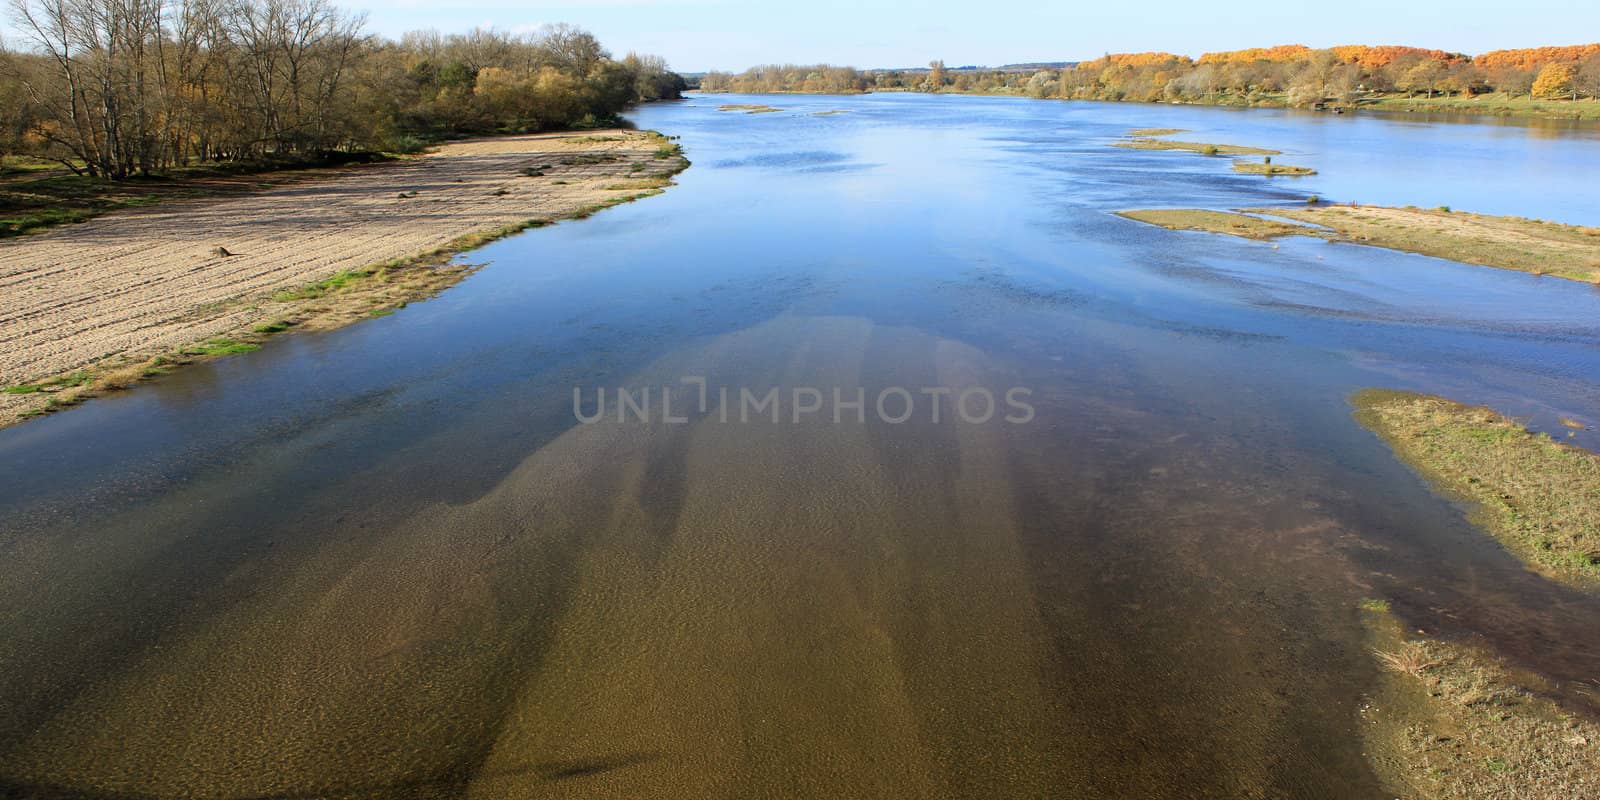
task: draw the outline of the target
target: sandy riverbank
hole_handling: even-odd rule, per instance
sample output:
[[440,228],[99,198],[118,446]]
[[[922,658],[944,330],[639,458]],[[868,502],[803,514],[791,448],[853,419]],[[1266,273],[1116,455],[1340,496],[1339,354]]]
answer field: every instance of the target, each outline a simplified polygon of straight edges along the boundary
[[[98,389],[114,388],[148,372],[153,359],[168,365],[229,347],[195,347],[206,341],[246,342],[291,324],[341,324],[433,292],[455,280],[419,256],[469,248],[492,239],[495,232],[574,216],[652,191],[687,164],[661,136],[643,132],[607,131],[587,134],[547,134],[451,143],[431,155],[399,163],[369,166],[238,197],[168,202],[0,243],[0,385],[13,390],[0,395],[0,427]],[[326,291],[304,289],[330,278],[406,263],[427,273],[403,276],[384,270],[359,303],[329,304]],[[15,394],[15,387],[48,384],[44,390]]]

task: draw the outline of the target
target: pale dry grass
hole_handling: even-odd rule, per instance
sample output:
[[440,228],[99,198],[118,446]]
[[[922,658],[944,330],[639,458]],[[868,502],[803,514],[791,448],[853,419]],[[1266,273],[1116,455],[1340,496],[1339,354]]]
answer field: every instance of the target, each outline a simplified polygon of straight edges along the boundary
[[1232,212],[1200,209],[1140,209],[1115,212],[1121,217],[1174,230],[1187,230],[1227,234],[1254,239],[1271,239],[1284,236],[1303,235],[1317,235],[1313,229],[1287,222]]
[[1115,142],[1114,146],[1128,149],[1149,150],[1181,150],[1210,155],[1259,155],[1265,156],[1281,154],[1277,150],[1255,147],[1226,144],[1215,144],[1151,138],[1145,137]]
[[1375,206],[1320,206],[1262,211],[1331,228],[1349,240],[1462,262],[1548,275],[1586,282],[1600,281],[1600,228],[1568,225],[1518,217],[1484,215],[1440,209],[1398,208]]
[[1316,170],[1308,167],[1239,160],[1233,162],[1232,169],[1236,172],[1269,176],[1286,176],[1291,177],[1316,175]]
[[1439,665],[1438,661],[1430,660],[1426,647],[1417,642],[1406,642],[1394,650],[1373,650],[1374,655],[1385,668],[1395,672],[1419,677],[1429,669]]
[[[1567,225],[1523,218],[1488,216],[1440,209],[1394,208],[1371,206],[1312,206],[1242,209],[1243,213],[1202,209],[1156,209],[1117,212],[1123,216],[1173,229],[1198,230],[1256,238],[1304,236],[1380,247],[1461,262],[1600,284],[1600,228]],[[1254,214],[1270,215],[1310,224],[1302,225],[1280,220],[1264,225]],[[1302,169],[1293,167],[1236,162],[1236,168],[1261,168]]]
[[1373,651],[1387,676],[1363,711],[1369,755],[1375,768],[1399,797],[1462,800],[1580,800],[1600,797],[1600,725],[1529,689],[1499,660],[1473,645],[1430,639],[1405,640],[1397,620],[1386,613],[1368,610],[1364,615],[1377,646]]

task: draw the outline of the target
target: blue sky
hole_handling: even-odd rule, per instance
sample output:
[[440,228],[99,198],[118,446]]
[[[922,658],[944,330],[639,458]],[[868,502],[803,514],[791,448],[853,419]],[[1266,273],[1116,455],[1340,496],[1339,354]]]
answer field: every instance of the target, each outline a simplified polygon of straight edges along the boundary
[[1590,0],[1340,0],[1312,3],[1295,0],[1228,0],[1211,4],[1192,0],[1131,0],[1000,2],[993,0],[473,0],[465,3],[418,0],[337,0],[343,5],[369,12],[369,29],[392,36],[417,27],[459,32],[479,25],[519,31],[549,22],[567,22],[589,29],[618,55],[632,50],[663,55],[677,70],[740,69],[762,62],[830,63],[869,67],[918,65],[939,57],[951,65],[1088,59],[1109,51],[1164,50],[1194,55],[1205,51],[1289,43],[1325,46],[1350,43],[1406,44],[1475,53],[1498,48],[1600,41],[1600,4]]
[[1204,51],[1288,43],[1322,46],[1351,43],[1414,45],[1476,53],[1495,48],[1575,43],[1600,39],[1600,3],[1588,0],[1350,0],[1311,3],[1288,0],[1230,0],[1213,4],[1184,0],[1132,0],[1004,2],[977,0],[788,0],[488,0],[448,3],[417,0],[344,0],[369,12],[371,29],[390,35],[423,26],[458,32],[479,25],[521,30],[546,22],[568,22],[590,29],[617,54],[632,50],[663,55],[677,70],[740,69],[759,63],[786,62],[848,64],[861,67],[918,65],[939,57],[951,65],[1087,59],[1108,52],[1163,49],[1195,56]]

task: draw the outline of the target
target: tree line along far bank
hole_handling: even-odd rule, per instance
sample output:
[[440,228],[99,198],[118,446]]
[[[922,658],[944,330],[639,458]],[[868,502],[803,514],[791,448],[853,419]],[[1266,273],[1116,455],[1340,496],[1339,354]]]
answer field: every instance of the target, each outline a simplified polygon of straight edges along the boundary
[[678,97],[686,84],[658,57],[630,54],[616,59],[587,31],[562,24],[519,35],[481,29],[455,36],[424,30],[392,40],[365,33],[365,17],[323,0],[8,0],[14,46],[0,49],[0,155],[48,161],[85,175],[114,178],[164,173],[193,164],[306,162],[339,151],[415,152],[434,140],[472,135],[619,125],[618,113],[635,102]]
[[1320,49],[1291,45],[1204,54],[1197,59],[1165,52],[1109,54],[1090,61],[1044,66],[948,68],[939,60],[925,68],[861,70],[836,66],[762,65],[741,73],[709,72],[699,79],[701,91],[747,93],[908,91],[995,92],[1075,99],[1208,102],[1250,104],[1259,101],[1298,107],[1327,103],[1352,103],[1375,94],[1473,96],[1492,93],[1552,99],[1600,98],[1600,43],[1584,45],[1494,51],[1477,56],[1411,47],[1353,45]]

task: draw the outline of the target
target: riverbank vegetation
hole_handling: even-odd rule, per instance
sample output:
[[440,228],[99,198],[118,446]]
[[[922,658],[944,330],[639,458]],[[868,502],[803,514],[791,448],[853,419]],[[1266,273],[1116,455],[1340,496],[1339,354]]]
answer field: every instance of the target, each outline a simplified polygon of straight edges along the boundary
[[1482,800],[1509,798],[1552,800],[1600,796],[1600,728],[1593,720],[1571,712],[1539,690],[1547,688],[1536,678],[1512,669],[1474,645],[1409,634],[1382,600],[1364,602],[1360,612],[1380,675],[1377,686],[1361,709],[1362,737],[1373,767],[1397,797],[1428,797]]
[[870,74],[853,68],[821,64],[817,65],[763,65],[750,68],[739,74],[715,71],[708,72],[700,78],[696,85],[699,90],[710,93],[724,93],[729,92],[763,94],[796,93],[813,94],[842,94],[861,93],[872,89]]
[[197,165],[283,165],[302,160],[319,162],[334,152],[383,151],[413,154],[432,141],[474,135],[617,126],[617,114],[633,102],[678,97],[685,83],[658,58],[632,54],[614,59],[594,35],[560,24],[522,35],[482,29],[455,36],[422,30],[393,41],[365,33],[365,18],[322,0],[179,0],[163,2],[12,0],[10,21],[22,49],[0,52],[0,156],[21,155],[51,163],[64,175],[95,179],[159,176]]
[[[1301,207],[1246,209],[1242,212],[1191,209],[1148,209],[1119,212],[1121,216],[1175,230],[1196,230],[1260,239],[1287,236],[1302,236],[1376,246],[1461,262],[1546,275],[1590,283],[1600,283],[1600,228],[1569,225],[1527,218],[1473,214],[1446,209],[1395,208],[1376,206],[1336,206],[1311,203]],[[1269,215],[1289,220],[1265,220],[1255,215]]]
[[1376,389],[1359,392],[1352,399],[1358,421],[1382,438],[1400,458],[1444,494],[1476,506],[1475,520],[1528,565],[1557,579],[1589,587],[1600,586],[1600,456],[1524,429],[1522,425],[1487,408],[1469,406],[1434,396]]
[[911,91],[1023,95],[1032,97],[1307,108],[1341,110],[1361,108],[1438,113],[1467,113],[1600,119],[1600,45],[1596,44],[1494,51],[1477,56],[1416,47],[1351,45],[1319,49],[1290,45],[1201,54],[1199,58],[1163,52],[1109,54],[1090,61],[1053,66],[1023,65],[991,69],[974,67],[949,68],[937,60],[926,68],[865,70],[828,65],[765,65],[737,74],[714,72],[703,77],[698,88],[707,92],[773,93],[778,92],[839,93],[882,91]]

